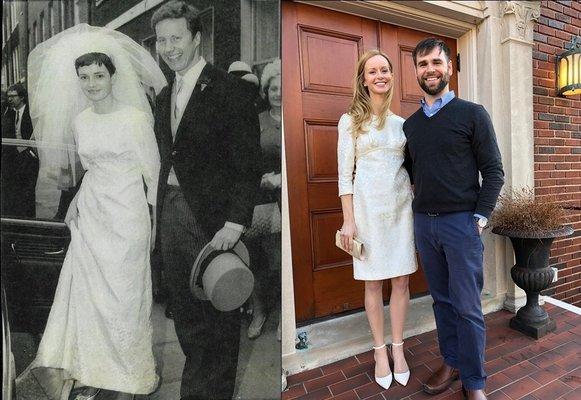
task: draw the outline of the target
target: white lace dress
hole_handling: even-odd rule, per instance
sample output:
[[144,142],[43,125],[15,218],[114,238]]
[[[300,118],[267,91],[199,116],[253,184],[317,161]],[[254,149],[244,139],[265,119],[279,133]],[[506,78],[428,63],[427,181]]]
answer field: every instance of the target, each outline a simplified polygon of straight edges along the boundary
[[[97,114],[89,109],[82,112],[74,121],[75,138],[83,167],[87,169],[78,196],[78,217],[71,225],[71,240],[61,272],[55,297],[48,321],[33,367],[47,367],[64,369],[64,376],[89,386],[136,394],[150,394],[157,386],[152,344],[151,308],[152,300],[149,256],[150,246],[150,222],[148,203],[155,204],[159,166],[159,156],[154,134],[145,114],[133,108],[125,107],[119,111],[109,114]],[[144,189],[144,180],[147,186],[147,199]]]
[[394,114],[388,117],[382,130],[377,129],[375,116],[367,133],[360,134],[356,141],[351,134],[351,116],[343,114],[338,125],[338,163],[339,195],[353,194],[354,217],[357,229],[357,236],[364,244],[367,258],[363,261],[353,259],[354,276],[355,280],[381,280],[411,274],[417,270],[413,232],[412,195],[409,177],[403,165],[406,139],[402,128],[404,119]]

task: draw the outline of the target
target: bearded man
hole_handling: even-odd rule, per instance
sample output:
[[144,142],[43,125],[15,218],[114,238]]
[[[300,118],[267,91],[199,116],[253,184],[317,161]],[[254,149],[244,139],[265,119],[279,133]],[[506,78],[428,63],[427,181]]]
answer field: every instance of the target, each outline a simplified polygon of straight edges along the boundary
[[[434,302],[433,306],[437,327],[439,345],[443,360],[442,366],[424,383],[424,392],[435,395],[444,391],[460,376],[465,397],[471,400],[487,399],[484,392],[486,377],[484,369],[485,327],[480,298],[483,285],[483,246],[481,234],[494,207],[504,180],[501,158],[491,120],[483,106],[457,98],[449,88],[449,80],[453,72],[449,49],[444,41],[434,38],[427,38],[419,43],[412,53],[418,82],[425,94],[420,107],[403,125],[407,141],[406,155],[414,185],[415,196],[412,205],[414,213],[414,229],[416,244]],[[479,183],[479,171],[483,182]]]

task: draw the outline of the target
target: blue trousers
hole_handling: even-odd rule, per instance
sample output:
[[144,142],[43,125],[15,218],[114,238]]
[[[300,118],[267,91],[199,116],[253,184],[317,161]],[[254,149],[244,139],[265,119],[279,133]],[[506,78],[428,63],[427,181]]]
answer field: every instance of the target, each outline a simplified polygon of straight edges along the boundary
[[440,351],[446,364],[459,370],[464,387],[471,390],[484,389],[486,377],[484,369],[485,335],[486,333],[480,298],[483,285],[483,245],[472,212],[456,212],[436,214],[414,213],[414,227],[416,244],[434,303],[433,307],[437,328]]

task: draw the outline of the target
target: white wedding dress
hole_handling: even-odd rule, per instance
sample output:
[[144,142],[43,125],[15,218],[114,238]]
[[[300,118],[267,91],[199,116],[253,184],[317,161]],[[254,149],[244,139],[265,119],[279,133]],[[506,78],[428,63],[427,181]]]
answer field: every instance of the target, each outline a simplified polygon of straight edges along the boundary
[[[151,309],[152,301],[150,265],[149,259],[151,226],[147,202],[155,205],[159,167],[159,156],[154,134],[146,115],[134,108],[124,107],[116,112],[108,114],[96,114],[89,108],[77,116],[74,122],[74,133],[80,159],[86,172],[77,197],[78,217],[70,223],[71,240],[61,272],[52,309],[32,368],[43,367],[63,369],[66,379],[74,379],[85,385],[128,393],[147,394],[155,390],[158,380],[155,370],[152,343]],[[143,183],[147,185],[147,199]]]
[[353,259],[354,280],[381,280],[411,274],[417,270],[413,232],[412,193],[408,174],[403,166],[406,139],[402,128],[404,119],[395,115],[387,117],[384,128],[379,131],[376,126],[377,118],[374,116],[368,131],[359,135],[355,141],[351,133],[351,117],[347,114],[343,114],[338,125],[338,173],[339,195],[353,194],[354,217],[357,230],[357,237],[364,245],[365,261]]

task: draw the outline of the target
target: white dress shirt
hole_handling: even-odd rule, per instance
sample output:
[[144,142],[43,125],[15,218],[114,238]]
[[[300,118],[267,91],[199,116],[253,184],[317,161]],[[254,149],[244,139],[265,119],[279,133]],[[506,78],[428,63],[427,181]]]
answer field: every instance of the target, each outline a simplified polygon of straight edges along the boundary
[[[21,108],[17,110],[15,110],[16,115],[15,116],[15,138],[18,139],[23,139],[21,133],[21,126],[23,115],[26,105],[27,104],[23,104]],[[17,149],[20,153],[26,150],[26,147],[20,146],[18,146]]]

